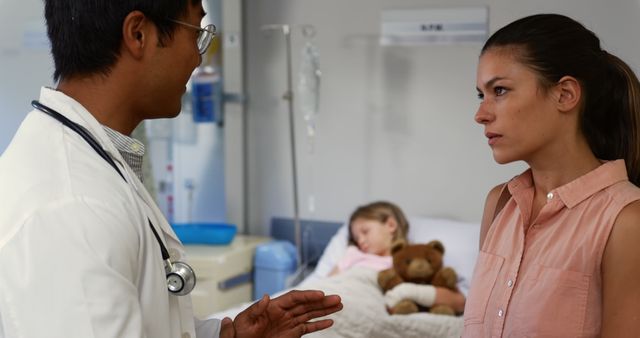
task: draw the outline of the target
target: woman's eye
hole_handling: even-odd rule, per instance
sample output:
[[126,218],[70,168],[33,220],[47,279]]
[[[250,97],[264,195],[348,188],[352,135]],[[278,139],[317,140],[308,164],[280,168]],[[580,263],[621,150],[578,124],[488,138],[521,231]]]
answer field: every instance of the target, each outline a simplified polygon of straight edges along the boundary
[[496,87],[495,86],[494,91],[496,95],[497,96],[501,96],[507,93],[507,89],[503,87]]
[[483,100],[484,98],[484,94],[480,92],[477,93],[477,97],[479,100]]

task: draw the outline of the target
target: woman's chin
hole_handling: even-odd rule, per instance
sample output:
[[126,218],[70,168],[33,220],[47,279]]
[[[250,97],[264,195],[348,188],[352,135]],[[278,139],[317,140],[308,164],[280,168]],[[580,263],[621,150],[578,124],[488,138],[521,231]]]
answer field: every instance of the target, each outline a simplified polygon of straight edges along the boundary
[[506,154],[496,153],[494,150],[493,157],[495,162],[499,164],[506,164],[514,162],[518,160],[518,159],[511,157],[513,156],[507,156]]

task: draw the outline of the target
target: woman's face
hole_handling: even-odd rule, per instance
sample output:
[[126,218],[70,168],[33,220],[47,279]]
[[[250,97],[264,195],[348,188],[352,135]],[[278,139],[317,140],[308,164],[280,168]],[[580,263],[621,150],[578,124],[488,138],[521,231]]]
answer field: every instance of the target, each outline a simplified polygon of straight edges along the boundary
[[475,121],[484,126],[484,131],[496,162],[503,164],[519,160],[530,162],[544,155],[544,150],[548,144],[553,142],[562,128],[558,120],[559,116],[553,100],[555,93],[552,87],[546,91],[541,87],[539,77],[534,71],[518,61],[513,54],[516,49],[496,47],[487,50],[480,56],[477,74],[477,85],[478,95],[481,101],[475,116]]
[[396,223],[391,219],[384,223],[377,220],[366,219],[362,218],[356,218],[351,224],[350,229],[354,240],[361,251],[366,253],[384,256],[389,255],[394,232],[396,231],[397,227]]

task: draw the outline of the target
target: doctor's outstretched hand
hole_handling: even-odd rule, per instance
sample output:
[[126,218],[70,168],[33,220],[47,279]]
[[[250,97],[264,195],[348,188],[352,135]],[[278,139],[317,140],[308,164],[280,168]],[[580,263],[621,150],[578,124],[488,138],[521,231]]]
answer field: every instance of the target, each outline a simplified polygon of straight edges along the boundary
[[227,318],[222,321],[220,338],[239,338],[268,337],[297,338],[305,334],[325,329],[333,324],[332,319],[324,319],[312,322],[310,320],[331,314],[342,309],[342,305],[340,297],[336,295],[325,296],[322,291],[302,291],[294,290],[271,300],[267,295],[236,316],[234,322]]

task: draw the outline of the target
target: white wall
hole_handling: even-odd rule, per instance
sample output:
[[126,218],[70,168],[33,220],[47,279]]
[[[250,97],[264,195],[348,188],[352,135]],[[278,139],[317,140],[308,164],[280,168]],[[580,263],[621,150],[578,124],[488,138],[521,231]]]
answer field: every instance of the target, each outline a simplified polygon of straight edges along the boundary
[[[378,42],[381,10],[388,9],[437,8],[456,6],[489,6],[491,32],[509,22],[526,15],[543,12],[555,12],[570,15],[595,31],[604,42],[605,48],[627,60],[636,70],[640,64],[640,53],[636,37],[640,24],[640,1],[552,0],[524,1],[498,0],[477,1],[361,0],[247,0],[247,43],[249,111],[248,116],[249,224],[253,232],[265,233],[271,216],[293,216],[291,173],[286,102],[280,99],[285,89],[285,62],[283,38],[275,34],[263,34],[259,29],[261,25],[274,23],[313,24],[318,31],[314,41],[319,49],[323,76],[316,153],[311,156],[305,150],[304,121],[296,114],[296,132],[301,211],[302,218],[333,220],[344,220],[357,205],[376,199],[387,199],[398,203],[409,215],[435,215],[479,222],[486,194],[490,188],[523,170],[523,163],[500,166],[494,163],[481,126],[474,123],[473,116],[478,104],[475,88],[475,71],[480,45],[425,46],[417,47],[381,47]],[[293,34],[293,63],[296,70],[304,40],[298,29]],[[308,210],[307,203],[309,196],[315,197],[315,213]]]
[[21,121],[31,109],[30,101],[39,97],[40,86],[52,86],[53,63],[49,55],[49,47],[43,15],[43,2],[39,0],[0,0],[0,143],[0,155],[8,145]]

